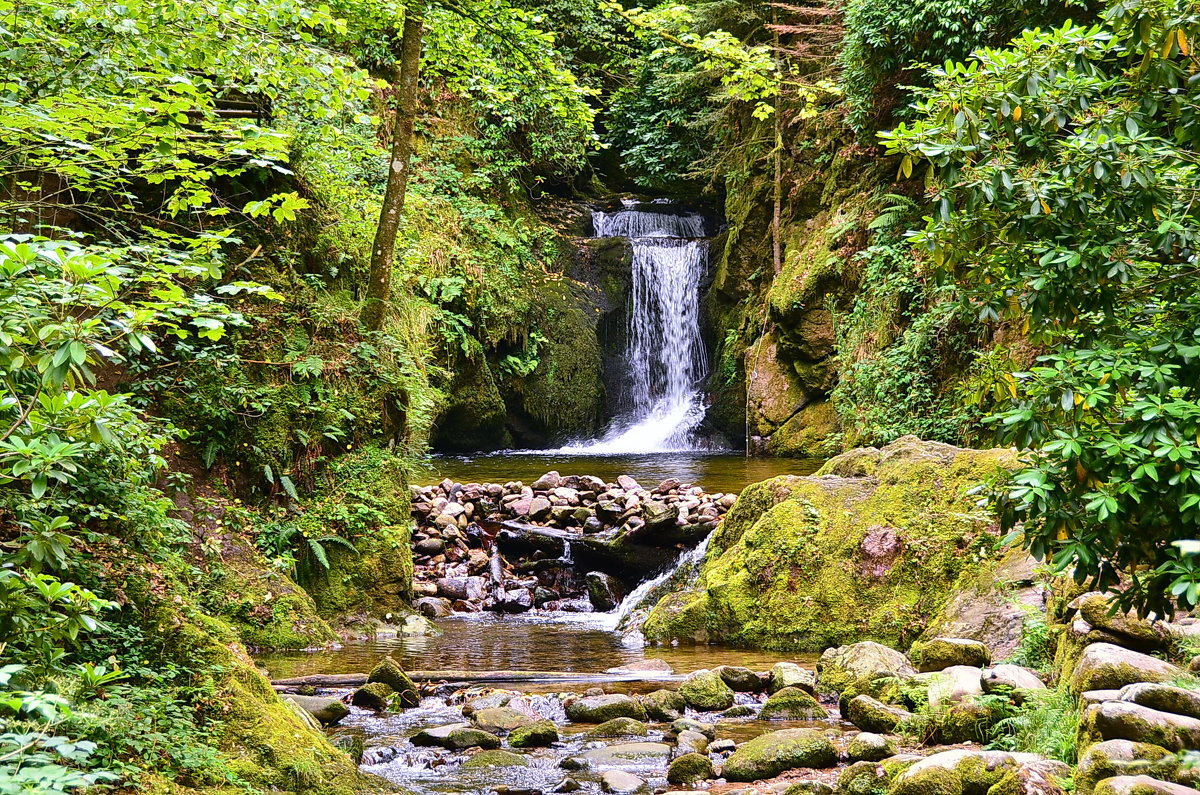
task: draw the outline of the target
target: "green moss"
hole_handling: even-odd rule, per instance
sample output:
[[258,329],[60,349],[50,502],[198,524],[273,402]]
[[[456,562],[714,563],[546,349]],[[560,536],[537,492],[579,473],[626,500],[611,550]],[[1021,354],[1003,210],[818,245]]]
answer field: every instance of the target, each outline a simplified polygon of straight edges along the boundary
[[479,752],[463,763],[462,767],[467,769],[505,767],[526,767],[529,763],[524,755],[501,749],[492,749]]
[[548,746],[559,740],[559,733],[557,727],[551,720],[542,720],[514,729],[508,737],[509,746],[517,748],[528,748]]
[[815,720],[827,717],[824,709],[821,705],[813,696],[797,687],[785,687],[773,693],[763,705],[760,717],[764,720]]
[[[908,437],[875,454],[875,478],[855,479],[783,476],[748,487],[712,538],[697,589],[673,595],[652,610],[643,630],[651,640],[703,637],[710,641],[749,647],[814,651],[866,638],[900,648],[917,637],[949,598],[961,576],[972,576],[990,548],[989,519],[979,514],[969,490],[1015,464],[1014,454],[1004,450],[977,451],[927,444]],[[892,532],[900,542],[877,554],[865,540]],[[836,471],[842,463],[836,458],[825,469]]]
[[710,779],[715,777],[713,763],[707,755],[698,753],[687,753],[675,758],[668,767],[667,776],[668,783],[677,785],[690,784]]

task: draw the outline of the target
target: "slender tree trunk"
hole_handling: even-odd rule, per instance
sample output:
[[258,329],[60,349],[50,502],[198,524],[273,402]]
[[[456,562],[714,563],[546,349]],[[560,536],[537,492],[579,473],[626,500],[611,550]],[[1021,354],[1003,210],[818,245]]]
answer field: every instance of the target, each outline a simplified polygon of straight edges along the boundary
[[383,325],[391,295],[391,280],[396,238],[401,224],[413,145],[413,131],[418,108],[418,93],[423,32],[424,0],[412,0],[407,6],[401,41],[398,85],[388,177],[370,260],[369,279],[361,319],[368,330],[379,330]]

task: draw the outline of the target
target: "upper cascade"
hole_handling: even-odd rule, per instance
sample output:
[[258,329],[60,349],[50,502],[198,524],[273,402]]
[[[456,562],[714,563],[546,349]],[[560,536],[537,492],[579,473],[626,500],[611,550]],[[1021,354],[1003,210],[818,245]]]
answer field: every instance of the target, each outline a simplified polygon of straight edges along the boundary
[[626,200],[621,210],[594,212],[593,221],[596,237],[629,237],[632,250],[632,270],[624,355],[625,375],[618,384],[621,397],[620,409],[610,428],[600,439],[569,446],[562,451],[621,454],[665,452],[708,449],[695,433],[706,413],[700,387],[707,373],[708,359],[699,325],[700,285],[707,267],[709,220],[703,213],[681,209],[662,199],[646,204]]

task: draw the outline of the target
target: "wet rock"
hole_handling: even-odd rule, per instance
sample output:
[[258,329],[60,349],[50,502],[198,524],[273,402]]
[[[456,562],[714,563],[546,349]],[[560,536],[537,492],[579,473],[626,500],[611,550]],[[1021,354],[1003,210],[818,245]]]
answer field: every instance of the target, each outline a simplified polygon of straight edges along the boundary
[[420,701],[420,693],[416,686],[403,670],[401,666],[390,656],[385,656],[372,670],[367,678],[368,683],[381,682],[388,685],[397,695],[396,701],[400,707],[413,707],[418,705]]
[[678,505],[655,501],[647,501],[643,507],[642,517],[648,531],[653,531],[669,527],[675,524],[678,517]]
[[533,720],[524,714],[506,706],[480,709],[471,714],[471,721],[474,726],[490,733],[504,736],[517,729],[531,724]]
[[637,481],[633,478],[627,475],[619,475],[616,482],[621,489],[628,491],[635,491],[641,488]]
[[916,645],[910,651],[910,656],[919,672],[941,671],[952,666],[971,666],[979,668],[987,666],[992,658],[986,644],[975,640],[939,637]]
[[889,777],[884,768],[873,760],[861,760],[853,762],[839,774],[835,791],[841,795],[871,795],[886,792]]
[[1090,690],[1120,689],[1127,685],[1141,682],[1162,683],[1179,676],[1182,672],[1180,668],[1162,660],[1108,643],[1094,643],[1086,647],[1071,676],[1070,683],[1071,692],[1077,695]]
[[708,756],[698,753],[689,753],[678,757],[670,763],[667,773],[667,781],[671,784],[678,785],[689,784],[714,778],[715,774],[712,761]]
[[1196,790],[1177,784],[1162,781],[1143,775],[1136,776],[1121,776],[1105,779],[1097,784],[1094,790],[1094,795],[1195,795]]
[[499,605],[503,612],[512,613],[520,613],[525,612],[533,608],[534,604],[534,597],[532,592],[526,588],[518,588],[505,591]]
[[686,703],[681,695],[677,692],[672,690],[660,689],[642,697],[642,703],[648,717],[653,720],[666,722],[675,720],[681,716],[686,707]]
[[570,777],[566,777],[550,790],[554,793],[568,793],[575,792],[581,789],[581,783]]
[[725,719],[736,719],[753,717],[757,714],[753,707],[743,704],[735,704],[734,706],[722,712],[721,717]]
[[508,738],[508,742],[511,747],[518,748],[526,748],[545,747],[559,741],[560,737],[557,726],[550,720],[538,720],[513,729]]
[[633,736],[646,736],[649,732],[647,725],[641,721],[630,717],[618,717],[604,722],[587,732],[587,737],[598,738],[607,738]]
[[730,781],[748,782],[776,776],[788,770],[800,768],[827,768],[836,765],[837,754],[833,744],[820,732],[809,729],[788,729],[764,734],[740,746],[726,761],[722,769],[722,775]]
[[330,737],[330,744],[347,754],[353,760],[355,764],[361,764],[365,753],[364,741],[362,735],[358,734],[344,734],[339,736]]
[[699,732],[686,730],[677,734],[675,738],[676,746],[674,756],[680,756],[689,753],[695,753],[704,752],[707,747],[710,738]]
[[894,755],[896,751],[896,743],[891,739],[879,734],[868,732],[861,732],[851,739],[847,747],[847,754],[850,760],[854,762],[863,761],[876,762]]
[[375,682],[364,685],[353,692],[351,699],[351,704],[357,707],[378,712],[386,710],[389,702],[394,693],[393,689],[388,685],[382,682]]
[[1091,795],[1097,784],[1104,779],[1119,776],[1147,775],[1164,780],[1174,780],[1179,771],[1180,763],[1177,755],[1159,746],[1125,740],[1108,740],[1091,745],[1079,760],[1075,774],[1076,792],[1080,795]]
[[618,694],[606,694],[577,699],[566,704],[565,709],[567,716],[572,722],[591,723],[599,724],[617,717],[627,717],[642,720],[646,719],[646,712],[639,702],[628,695]]
[[689,674],[680,685],[679,692],[689,706],[704,711],[722,710],[734,705],[735,694],[716,672],[702,669]]
[[805,779],[793,783],[784,791],[783,795],[833,795],[834,791],[834,787],[825,782],[814,779]]
[[501,749],[482,750],[463,763],[462,768],[467,769],[506,767],[526,767],[529,763],[526,757],[520,754]]
[[798,687],[812,694],[816,692],[817,677],[813,671],[806,669],[795,663],[787,662],[782,662],[774,665],[770,671],[767,689],[770,694],[786,687]]
[[1200,720],[1186,716],[1156,710],[1135,703],[1116,701],[1111,701],[1088,707],[1084,714],[1083,725],[1086,732],[1104,740],[1123,739],[1160,746],[1173,751],[1200,748]]
[[451,603],[448,599],[437,597],[422,597],[414,601],[413,605],[420,613],[428,618],[434,619],[446,617],[451,614]]
[[606,612],[613,610],[619,605],[624,595],[624,587],[616,577],[600,571],[592,571],[587,573],[585,577],[587,588],[588,596],[593,606],[597,611]]
[[629,673],[660,673],[667,675],[673,673],[673,669],[666,661],[655,658],[649,658],[636,661],[621,666],[607,669],[606,673],[624,674]]
[[619,795],[641,791],[646,788],[646,782],[637,776],[627,772],[618,770],[608,770],[601,777],[601,787],[602,791]]
[[712,754],[719,754],[730,753],[736,749],[736,743],[730,739],[713,740],[706,748],[706,752]]
[[737,692],[758,692],[765,688],[762,676],[746,667],[726,665],[722,665],[713,669],[730,688]]
[[930,707],[937,707],[941,705],[957,703],[983,694],[981,681],[982,671],[979,667],[965,666],[951,666],[936,673],[929,684],[928,693]]
[[703,735],[710,739],[715,738],[715,725],[710,723],[701,722],[691,718],[683,717],[672,722],[670,729],[671,733],[677,735],[687,731],[692,731]]
[[313,696],[292,695],[288,698],[323,725],[328,726],[336,724],[349,713],[349,709],[340,699],[327,697]]
[[500,747],[500,739],[494,735],[464,723],[457,723],[420,730],[409,739],[414,746],[438,746],[453,750],[461,750],[473,747],[479,747],[487,749]]
[[551,502],[547,499],[542,497],[536,497],[529,502],[527,512],[528,518],[534,521],[542,521],[549,517],[553,506]]
[[430,557],[442,554],[445,549],[445,542],[439,538],[429,538],[416,542],[413,549],[417,555]]
[[625,764],[645,765],[654,764],[666,765],[672,746],[657,742],[635,742],[618,744],[588,750],[574,757],[568,757],[560,766],[569,769],[585,769],[591,767],[617,766]]
[[788,687],[780,690],[771,695],[764,704],[760,713],[761,720],[816,720],[828,717],[827,712],[813,696],[804,690],[794,687]]
[[885,704],[869,696],[863,695],[856,697],[850,701],[847,710],[847,717],[859,730],[876,733],[889,733],[893,731],[901,724],[914,717],[911,713],[898,707]]
[[486,583],[482,577],[471,576],[469,577],[455,577],[441,578],[437,580],[438,594],[452,600],[473,601],[480,601],[486,595]]
[[507,690],[499,690],[471,698],[463,705],[462,712],[465,717],[469,717],[478,711],[506,706],[514,700],[518,695],[515,691]]

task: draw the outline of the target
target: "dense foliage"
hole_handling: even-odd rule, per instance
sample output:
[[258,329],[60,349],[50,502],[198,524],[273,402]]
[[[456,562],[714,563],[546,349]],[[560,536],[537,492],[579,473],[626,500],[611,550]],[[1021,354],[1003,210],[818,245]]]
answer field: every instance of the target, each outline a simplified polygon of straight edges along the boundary
[[1112,5],[1100,26],[1073,25],[1023,33],[1009,48],[981,50],[966,64],[946,64],[918,106],[919,119],[884,136],[891,150],[902,154],[901,171],[907,175],[927,159],[934,212],[916,241],[965,284],[982,318],[1025,317],[1028,338],[1052,350],[1008,382],[1011,401],[994,419],[1002,438],[1037,451],[998,504],[1006,527],[1023,527],[1025,542],[1037,556],[1051,558],[1059,569],[1104,589],[1124,579],[1123,605],[1170,613],[1174,597],[1186,608],[1200,603],[1200,568],[1176,544],[1195,537],[1200,511],[1200,309],[1195,290],[1200,222],[1195,189],[1200,182],[1200,61],[1192,48],[1200,33],[1200,12],[1192,2],[1128,0]]

